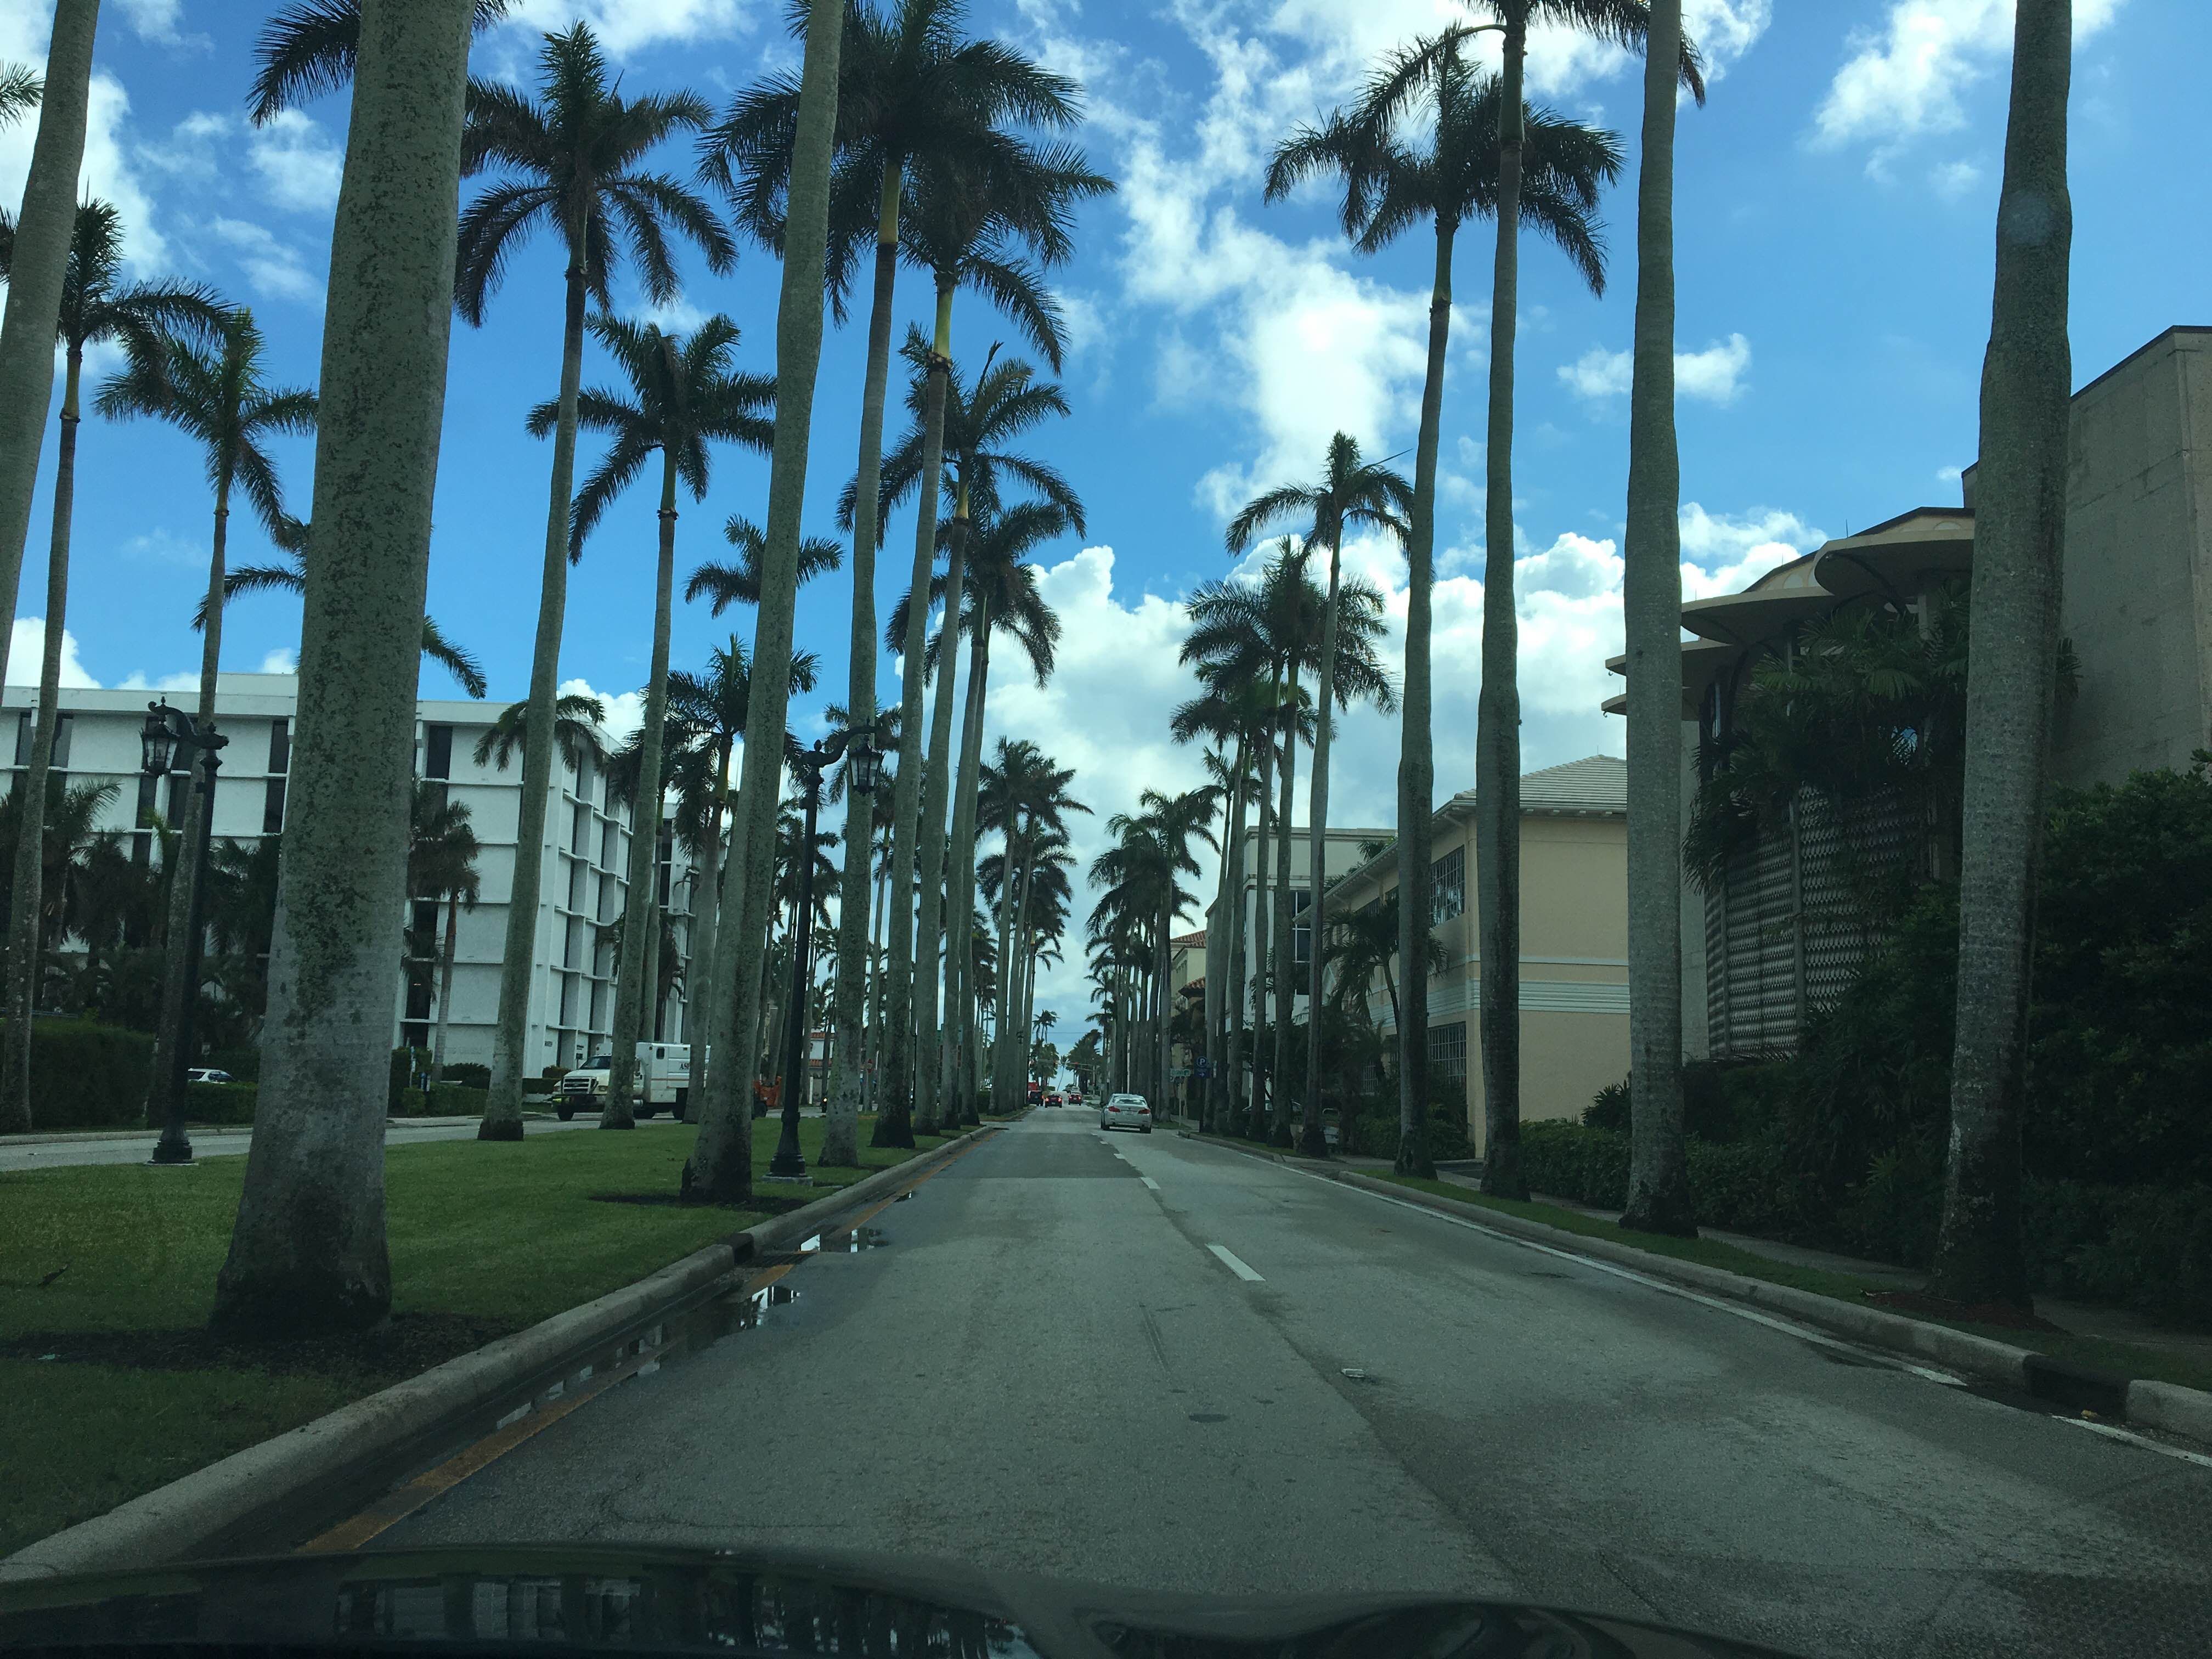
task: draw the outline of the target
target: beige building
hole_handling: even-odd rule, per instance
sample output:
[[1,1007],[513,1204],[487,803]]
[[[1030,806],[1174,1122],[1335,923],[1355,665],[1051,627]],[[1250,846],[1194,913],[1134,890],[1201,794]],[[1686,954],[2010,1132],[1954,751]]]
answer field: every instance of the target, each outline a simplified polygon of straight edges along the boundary
[[[1522,779],[1520,1010],[1522,1116],[1530,1120],[1578,1117],[1599,1089],[1626,1076],[1629,1057],[1626,957],[1626,788],[1625,761],[1601,755],[1528,774]],[[1431,817],[1434,931],[1448,965],[1426,981],[1431,1076],[1437,1085],[1462,1089],[1472,1139],[1480,1146],[1483,1113],[1479,1018],[1480,967],[1474,914],[1474,792],[1468,790],[1446,801]],[[1323,915],[1329,919],[1378,903],[1398,886],[1394,848],[1361,863],[1328,889]],[[1379,975],[1369,989],[1369,1009],[1379,1029],[1394,1032],[1395,1022],[1388,990]],[[1419,994],[1400,964],[1400,997]]]
[[[2053,780],[2069,786],[2122,780],[2133,769],[2189,766],[2192,752],[2212,741],[2212,329],[2171,328],[2075,393],[2072,405],[2061,628],[2078,661],[2078,690],[2057,718]],[[1844,877],[1842,836],[1847,830],[1860,857],[1909,857],[1916,827],[1872,810],[1840,830],[1815,813],[1792,812],[1788,827],[1739,852],[1712,892],[1685,884],[1684,1046],[1692,1055],[1747,1054],[1794,1047],[1808,1012],[1831,1002],[1849,982],[1872,939]],[[1919,615],[1932,588],[1971,574],[1974,548],[1973,468],[1966,470],[1961,507],[1915,508],[1768,572],[1741,593],[1692,602],[1682,609],[1685,819],[1701,759],[1726,740],[1738,696],[1762,660],[1787,660],[1808,624],[1857,607]]]

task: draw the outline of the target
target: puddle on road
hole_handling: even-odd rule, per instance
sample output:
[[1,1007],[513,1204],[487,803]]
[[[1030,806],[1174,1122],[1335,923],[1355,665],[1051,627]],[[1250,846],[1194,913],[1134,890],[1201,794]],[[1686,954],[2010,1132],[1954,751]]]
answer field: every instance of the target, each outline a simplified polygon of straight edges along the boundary
[[886,1247],[892,1242],[881,1229],[863,1226],[812,1236],[798,1246],[800,1255],[817,1254],[857,1254],[866,1249]]

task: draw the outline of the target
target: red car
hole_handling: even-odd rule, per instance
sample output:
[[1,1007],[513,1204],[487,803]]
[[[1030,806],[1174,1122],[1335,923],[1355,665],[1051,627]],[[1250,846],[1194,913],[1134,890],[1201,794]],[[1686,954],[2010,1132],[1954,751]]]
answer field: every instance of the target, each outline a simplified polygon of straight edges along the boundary
[[1059,1108],[1065,1105],[1064,1097],[1057,1091],[1049,1091],[1045,1095],[1042,1104],[1047,1107]]

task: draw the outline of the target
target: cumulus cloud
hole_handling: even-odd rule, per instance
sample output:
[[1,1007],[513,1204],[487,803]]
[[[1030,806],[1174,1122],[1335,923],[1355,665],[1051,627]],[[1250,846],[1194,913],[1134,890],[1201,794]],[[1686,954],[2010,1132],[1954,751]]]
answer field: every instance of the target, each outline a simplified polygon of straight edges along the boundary
[[[18,617],[14,623],[6,659],[5,683],[10,685],[37,686],[42,671],[46,629],[44,618]],[[82,663],[77,637],[64,627],[63,633],[58,684],[64,688],[97,688],[100,683],[91,676]]]
[[343,153],[314,118],[298,110],[284,110],[249,134],[247,162],[259,178],[264,195],[274,204],[288,210],[326,214],[335,210],[343,166]]
[[139,38],[155,44],[204,49],[211,44],[204,34],[186,35],[181,33],[182,0],[122,0],[122,9]]
[[216,238],[229,248],[255,292],[262,296],[319,306],[324,298],[325,283],[308,270],[300,252],[256,222],[218,216],[207,227]]
[[599,690],[580,677],[559,683],[556,695],[598,697],[607,713],[601,728],[612,745],[625,743],[642,727],[645,696],[642,690],[635,690],[614,694]]
[[[1814,117],[1811,139],[1817,148],[1836,149],[1864,143],[1869,147],[1868,171],[1878,176],[1917,139],[1960,130],[1966,123],[1962,96],[2008,60],[2012,43],[2014,0],[1892,0],[1881,24],[1851,29],[1844,42],[1847,55]],[[2072,19],[2076,46],[2109,24],[2124,0],[2075,0]]]
[[254,672],[264,674],[289,676],[296,673],[298,664],[297,652],[291,647],[279,647],[267,652],[259,665]]
[[[167,245],[155,226],[153,208],[137,170],[129,134],[130,100],[120,82],[106,71],[95,70],[90,82],[80,190],[82,195],[106,200],[118,208],[125,225],[126,257],[137,263],[159,268],[168,259]],[[44,66],[52,18],[51,4],[34,3],[0,6],[0,60]],[[20,202],[36,136],[37,120],[26,119],[0,132],[0,199],[12,207]]]
[[507,43],[533,53],[542,32],[567,28],[579,20],[589,25],[611,58],[624,58],[646,48],[731,38],[755,31],[763,21],[781,28],[781,9],[768,0],[520,0],[505,13],[511,27]]
[[[1676,396],[1724,405],[1733,403],[1742,392],[1752,360],[1751,343],[1741,333],[1734,333],[1699,351],[1675,354]],[[1559,367],[1558,378],[1577,396],[1595,404],[1629,395],[1633,384],[1633,359],[1631,351],[1611,352],[1597,345],[1573,362]]]
[[1955,201],[1974,188],[1983,178],[1983,169],[1972,161],[1960,160],[1939,164],[1929,171],[1929,184],[1938,196],[1946,201]]

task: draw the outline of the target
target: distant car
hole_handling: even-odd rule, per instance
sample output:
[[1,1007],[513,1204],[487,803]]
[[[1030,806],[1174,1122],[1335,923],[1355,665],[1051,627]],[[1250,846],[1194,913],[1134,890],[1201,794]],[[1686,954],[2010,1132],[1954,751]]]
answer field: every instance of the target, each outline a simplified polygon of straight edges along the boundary
[[1146,1134],[1152,1132],[1152,1112],[1143,1097],[1131,1093],[1116,1093],[1109,1096],[1100,1109],[1099,1127],[1103,1130],[1121,1127],[1135,1128]]
[[1042,1085],[1033,1083],[1029,1085],[1026,1097],[1028,1105],[1037,1106],[1042,1103]]
[[1062,1107],[1065,1103],[1064,1097],[1059,1091],[1047,1091],[1042,1103],[1045,1107],[1058,1108]]
[[1080,1088],[1067,1091],[1065,1097],[1066,1104],[1071,1107],[1077,1107],[1084,1104],[1084,1097]]
[[193,1067],[187,1070],[187,1081],[191,1083],[228,1085],[236,1081],[231,1073],[221,1069],[203,1067]]

